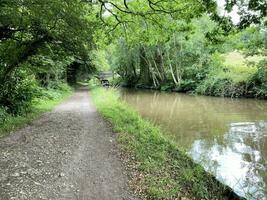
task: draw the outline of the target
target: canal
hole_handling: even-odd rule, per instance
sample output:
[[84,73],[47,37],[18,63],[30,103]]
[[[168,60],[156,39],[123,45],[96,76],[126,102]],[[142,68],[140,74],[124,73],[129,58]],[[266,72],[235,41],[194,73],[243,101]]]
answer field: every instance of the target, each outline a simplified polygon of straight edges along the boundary
[[129,104],[141,114],[144,118],[148,119],[157,125],[161,127],[169,138],[175,141],[180,148],[184,148],[188,153],[196,162],[201,164],[206,170],[212,173],[222,182],[233,188],[236,193],[249,199],[256,199],[267,200],[267,174],[266,170],[267,164],[267,101],[251,99],[236,99],[198,96],[176,93],[171,93],[147,90],[121,89],[121,98]]

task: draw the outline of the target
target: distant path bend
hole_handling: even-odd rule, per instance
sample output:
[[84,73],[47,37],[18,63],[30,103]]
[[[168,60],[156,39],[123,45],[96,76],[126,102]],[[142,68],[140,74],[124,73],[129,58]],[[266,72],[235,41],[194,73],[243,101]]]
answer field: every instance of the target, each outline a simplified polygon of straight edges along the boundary
[[111,129],[99,115],[91,102],[87,89],[80,89],[71,97],[63,103],[55,108],[53,112],[47,113],[24,128],[20,130],[16,131],[0,141],[0,199],[3,200],[69,200],[105,200],[136,199],[131,193],[127,185],[127,179],[117,153],[115,140]]

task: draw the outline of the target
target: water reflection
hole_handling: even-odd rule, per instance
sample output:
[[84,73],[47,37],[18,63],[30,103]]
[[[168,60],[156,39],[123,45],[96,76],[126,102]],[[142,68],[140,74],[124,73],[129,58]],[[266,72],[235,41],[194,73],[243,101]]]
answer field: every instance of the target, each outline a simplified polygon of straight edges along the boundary
[[267,174],[266,170],[267,162],[267,148],[266,144],[267,138],[267,102],[249,99],[241,99],[237,100],[199,96],[191,96],[182,94],[170,93],[162,93],[155,91],[122,90],[122,98],[134,107],[145,117],[162,126],[179,145],[187,149],[189,153],[195,161],[201,163],[206,169],[214,174],[221,181],[232,187],[237,193],[250,199],[267,199]]
[[266,168],[266,159],[265,162],[263,156],[258,147],[259,143],[264,140],[267,134],[267,123],[263,122],[256,123],[254,122],[246,122],[242,123],[230,123],[229,132],[224,135],[223,141],[219,143],[215,140],[211,142],[206,140],[196,140],[192,145],[190,152],[193,159],[200,163],[209,171],[216,175],[219,180],[234,188],[237,193],[241,195],[250,197],[250,199],[266,199],[266,183],[264,180],[265,176],[264,175]]

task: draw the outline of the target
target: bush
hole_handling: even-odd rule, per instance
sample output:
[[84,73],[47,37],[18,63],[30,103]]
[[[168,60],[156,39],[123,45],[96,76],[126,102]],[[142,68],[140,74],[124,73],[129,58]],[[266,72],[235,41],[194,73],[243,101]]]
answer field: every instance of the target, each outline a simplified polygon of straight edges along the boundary
[[50,83],[50,88],[53,89],[61,91],[67,92],[71,90],[70,87],[70,86],[63,82],[59,81],[55,81]]
[[232,80],[228,78],[223,78],[213,77],[215,78],[211,78],[207,79],[203,82],[197,87],[196,92],[200,94],[213,96],[232,97],[237,97],[246,96],[247,92],[247,83],[245,82],[238,82],[236,83]]
[[16,69],[10,76],[4,84],[0,85],[0,106],[5,107],[7,112],[9,113],[16,114],[23,114],[27,112],[31,107],[32,100],[37,96],[39,91],[37,85],[34,75],[31,74],[25,70],[21,69]]
[[260,62],[258,70],[251,78],[250,83],[251,81],[251,85],[250,92],[253,96],[261,98],[267,98],[267,64],[267,60],[263,60],[265,61]]
[[[259,85],[259,83],[252,84],[257,81],[256,76],[258,72],[257,68],[253,66],[231,65],[226,66],[224,61],[219,54],[213,54],[212,64],[210,70],[206,78],[197,86],[196,91],[197,93],[205,95],[216,96],[230,97],[255,96],[255,89],[253,85]],[[262,80],[262,76],[258,79]]]
[[46,100],[52,100],[61,98],[63,94],[70,92],[72,88],[65,83],[59,82],[53,82],[55,83],[51,84],[49,88],[39,88],[39,95],[37,100],[41,100],[39,99]]
[[4,107],[0,107],[0,124],[4,123],[8,118],[9,117],[8,113],[7,113],[5,108]]

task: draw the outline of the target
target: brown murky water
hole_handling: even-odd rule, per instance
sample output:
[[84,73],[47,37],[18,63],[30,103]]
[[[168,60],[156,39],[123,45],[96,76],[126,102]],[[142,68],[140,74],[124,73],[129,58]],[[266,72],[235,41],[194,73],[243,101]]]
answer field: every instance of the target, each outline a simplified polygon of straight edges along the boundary
[[206,170],[213,173],[219,180],[233,188],[239,195],[252,199],[267,200],[267,194],[267,101],[250,99],[234,99],[199,96],[191,96],[186,94],[168,93],[156,91],[143,90],[121,89],[122,97],[126,102],[139,111],[141,115],[159,125],[167,132],[170,137],[176,141],[179,146],[185,148],[193,159],[204,166]]

